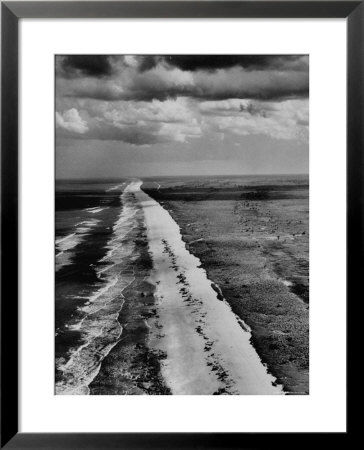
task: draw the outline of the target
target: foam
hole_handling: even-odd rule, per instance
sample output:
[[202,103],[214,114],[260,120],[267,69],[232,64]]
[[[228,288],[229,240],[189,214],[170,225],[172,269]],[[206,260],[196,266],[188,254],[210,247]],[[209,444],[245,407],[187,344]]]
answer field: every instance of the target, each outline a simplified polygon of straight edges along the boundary
[[89,395],[89,385],[99,372],[102,361],[119,341],[122,333],[122,326],[118,321],[118,317],[124,303],[123,291],[134,281],[134,273],[120,274],[121,269],[123,269],[125,258],[130,257],[135,251],[135,246],[133,242],[128,240],[128,232],[138,225],[135,217],[137,208],[130,194],[130,185],[125,188],[121,196],[123,206],[120,214],[113,227],[113,234],[107,245],[110,248],[105,257],[99,261],[107,265],[98,271],[100,283],[94,294],[90,296],[82,307],[78,309],[79,321],[69,325],[69,329],[81,332],[83,340],[82,346],[71,350],[68,361],[57,361],[57,367],[63,374],[62,379],[56,385],[56,393],[63,395]]
[[92,208],[88,208],[84,210],[90,213],[94,214],[98,213],[102,211],[107,208],[94,207]]
[[59,238],[55,240],[56,249],[59,253],[56,254],[56,261],[55,270],[56,272],[63,267],[72,263],[72,259],[74,255],[73,251],[77,245],[81,243],[90,230],[101,221],[96,219],[92,219],[87,221],[83,221],[77,224],[74,232],[64,237]]
[[125,183],[120,184],[106,190],[106,192],[110,192],[115,190],[122,189],[125,185],[127,183],[123,182]]

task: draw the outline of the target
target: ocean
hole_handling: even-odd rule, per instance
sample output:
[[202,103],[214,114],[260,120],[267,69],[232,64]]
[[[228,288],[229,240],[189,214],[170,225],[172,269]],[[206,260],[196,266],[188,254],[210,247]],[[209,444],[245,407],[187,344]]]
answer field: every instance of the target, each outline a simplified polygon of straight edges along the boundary
[[57,182],[56,189],[55,272],[56,283],[55,292],[55,328],[56,394],[77,394],[88,393],[88,385],[98,372],[100,362],[109,352],[121,336],[121,327],[117,318],[124,301],[122,292],[132,279],[132,273],[125,273],[123,265],[124,258],[134,250],[134,243],[127,238],[130,232],[136,225],[135,219],[136,211],[133,200],[127,192],[125,179],[110,183],[83,180],[68,182]]

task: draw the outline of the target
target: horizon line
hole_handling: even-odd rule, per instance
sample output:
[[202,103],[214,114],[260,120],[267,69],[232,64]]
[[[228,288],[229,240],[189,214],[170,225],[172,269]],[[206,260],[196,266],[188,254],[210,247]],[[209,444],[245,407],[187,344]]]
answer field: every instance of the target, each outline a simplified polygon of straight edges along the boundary
[[292,172],[287,173],[261,173],[253,174],[249,173],[241,174],[198,174],[190,175],[186,174],[174,175],[149,175],[145,176],[137,175],[124,175],[108,177],[81,177],[59,178],[55,177],[55,181],[81,180],[114,180],[122,178],[130,179],[135,178],[145,179],[148,178],[162,178],[183,177],[187,178],[188,177],[227,177],[250,176],[292,176],[296,175],[305,176],[309,176],[308,172]]

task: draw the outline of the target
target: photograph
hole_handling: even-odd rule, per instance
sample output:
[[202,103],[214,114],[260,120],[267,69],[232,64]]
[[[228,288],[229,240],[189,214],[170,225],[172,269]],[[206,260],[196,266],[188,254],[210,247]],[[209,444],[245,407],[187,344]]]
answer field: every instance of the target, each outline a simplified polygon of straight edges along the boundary
[[58,54],[54,56],[55,94],[55,299],[55,369],[54,391],[56,395],[309,395],[309,56],[305,54],[172,54],[166,55]]

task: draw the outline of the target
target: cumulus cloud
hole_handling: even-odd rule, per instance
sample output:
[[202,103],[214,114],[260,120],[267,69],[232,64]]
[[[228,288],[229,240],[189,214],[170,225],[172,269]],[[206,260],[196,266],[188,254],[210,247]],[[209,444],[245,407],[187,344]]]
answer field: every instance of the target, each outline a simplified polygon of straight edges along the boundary
[[[303,141],[308,140],[308,103],[307,99],[273,102],[235,99],[200,102],[183,98],[173,100],[158,101],[160,100],[136,102],[128,101],[106,102],[95,102],[89,99],[78,99],[77,106],[87,118],[88,130],[77,137],[81,139],[92,139],[121,141],[134,145],[151,145],[159,143],[178,142],[186,142],[190,139],[206,136],[219,135],[221,139],[227,134],[238,135],[261,134],[276,139],[297,139]],[[73,135],[76,129],[63,127]]]
[[[143,102],[122,101],[112,102],[98,102],[88,99],[78,99],[76,103],[78,108],[87,119],[87,130],[82,135],[74,136],[75,129],[63,126],[63,129],[67,129],[73,137],[81,139],[118,140],[135,145],[150,145],[158,143],[175,142],[185,142],[191,138],[201,137],[202,133],[199,122],[195,113],[196,107],[187,99],[180,98],[174,100]],[[58,100],[59,108],[65,107],[71,103],[67,98],[65,102]],[[71,115],[67,111],[64,115],[56,114],[65,121],[63,117]]]
[[188,123],[191,119],[191,110],[188,103],[185,99],[178,99],[174,100],[168,100],[164,101],[154,100],[150,102],[128,102],[124,101],[116,103],[102,106],[104,117],[115,124],[136,124],[139,122],[171,122]]
[[300,55],[192,56],[74,56],[58,56],[56,84],[57,126],[64,134],[74,138],[122,141],[134,145],[144,146],[172,142],[184,142],[205,136],[218,136],[222,140],[226,134],[235,135],[261,134],[276,139],[295,139],[308,141],[308,96],[309,88],[308,57]]
[[208,101],[200,102],[199,107],[200,110],[203,115],[228,116],[233,114],[242,113],[247,113],[250,115],[254,116],[256,115],[266,117],[268,111],[274,109],[273,103],[267,103],[263,106],[262,102],[253,101],[245,99],[246,100],[236,99],[227,99],[229,100],[215,101]]
[[247,101],[243,103],[238,99],[232,99],[228,101],[216,102],[205,102],[200,105],[200,110],[204,117],[201,125],[209,129],[225,133],[230,133],[239,136],[239,135],[260,134],[269,136],[275,139],[297,139],[303,141],[307,141],[308,137],[308,123],[309,119],[308,100],[289,100],[275,103],[267,102],[257,102]]
[[76,108],[72,108],[67,110],[62,113],[56,112],[56,126],[70,132],[74,133],[85,134],[88,130],[87,122],[83,120],[79,114]]

